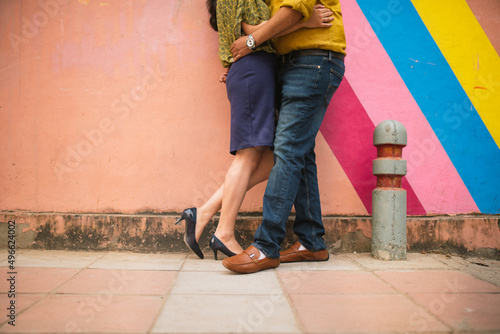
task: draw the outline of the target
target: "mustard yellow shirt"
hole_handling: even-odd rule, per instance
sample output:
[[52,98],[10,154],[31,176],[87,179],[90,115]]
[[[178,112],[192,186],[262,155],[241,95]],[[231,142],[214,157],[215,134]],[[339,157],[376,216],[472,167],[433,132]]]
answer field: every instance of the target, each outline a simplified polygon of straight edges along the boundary
[[[223,66],[228,68],[234,61],[230,49],[234,41],[244,35],[241,26],[242,21],[252,25],[257,25],[264,21],[269,20],[271,15],[269,8],[263,0],[217,0],[217,21],[219,40],[219,56]],[[268,41],[256,48],[256,50],[262,50],[271,53],[276,52]]]
[[325,28],[316,28],[314,29],[302,28],[292,33],[272,40],[274,47],[281,56],[294,50],[309,49],[322,49],[334,51],[341,53],[345,55],[346,41],[343,24],[340,0],[266,0],[270,8],[273,16],[281,7],[290,7],[299,12],[304,16],[303,20],[307,20],[311,16],[314,6],[319,3],[330,9],[333,13],[334,20],[331,22],[333,27]]

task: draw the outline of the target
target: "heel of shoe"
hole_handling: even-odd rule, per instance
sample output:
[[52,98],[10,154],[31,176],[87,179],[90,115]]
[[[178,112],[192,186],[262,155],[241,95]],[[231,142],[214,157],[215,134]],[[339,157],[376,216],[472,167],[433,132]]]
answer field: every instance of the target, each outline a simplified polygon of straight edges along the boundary
[[175,223],[175,225],[178,225],[179,224],[185,219],[184,216],[181,216]]
[[214,239],[215,237],[216,239],[215,235],[213,236],[212,237],[209,242],[209,246],[212,250],[214,254],[214,258],[217,262],[218,259],[217,256],[218,248],[215,244]]
[[175,225],[181,224],[180,223],[184,220],[186,220],[187,223],[187,220],[185,219],[189,216],[187,216],[187,211],[191,209],[184,209],[182,213],[180,218],[176,220]]

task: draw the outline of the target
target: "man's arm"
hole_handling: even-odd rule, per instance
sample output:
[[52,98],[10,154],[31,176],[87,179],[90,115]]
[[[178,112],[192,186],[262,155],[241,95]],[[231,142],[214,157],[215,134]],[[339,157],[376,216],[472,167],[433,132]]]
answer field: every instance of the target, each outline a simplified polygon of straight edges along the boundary
[[[295,31],[302,28],[328,28],[332,26],[330,22],[334,20],[333,13],[331,10],[320,4],[316,4],[314,8],[310,18],[304,22],[300,21],[292,26],[292,27],[280,33],[273,37],[280,37],[286,35]],[[242,20],[241,25],[245,35],[253,34],[265,24],[269,21],[263,21],[257,25],[250,25],[243,21]]]
[[[256,46],[257,46],[287,30],[302,19],[303,15],[299,12],[294,10],[289,7],[281,7],[270,20],[259,29],[252,34],[256,42]],[[246,36],[243,36],[235,41],[231,47],[231,51],[235,60],[236,61],[245,56],[251,53],[251,50],[246,45]]]
[[333,25],[329,22],[334,21],[333,12],[321,4],[317,4],[314,8],[312,13],[308,20],[303,22],[299,21],[297,24],[273,37],[273,38],[280,37],[284,36],[302,28],[328,28]]

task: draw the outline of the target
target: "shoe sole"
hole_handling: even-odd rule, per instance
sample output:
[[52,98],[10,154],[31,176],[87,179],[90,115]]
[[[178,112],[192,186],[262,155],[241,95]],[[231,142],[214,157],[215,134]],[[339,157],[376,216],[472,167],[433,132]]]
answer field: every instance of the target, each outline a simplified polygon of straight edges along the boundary
[[274,267],[270,267],[261,269],[254,271],[239,271],[229,267],[226,264],[224,260],[222,263],[225,268],[233,272],[241,274],[249,274],[258,272],[266,270],[278,268],[279,264],[278,265]]
[[280,259],[280,263],[289,263],[306,262],[325,262],[329,260],[329,256],[325,259],[305,259],[301,260],[287,261],[286,260],[284,261]]

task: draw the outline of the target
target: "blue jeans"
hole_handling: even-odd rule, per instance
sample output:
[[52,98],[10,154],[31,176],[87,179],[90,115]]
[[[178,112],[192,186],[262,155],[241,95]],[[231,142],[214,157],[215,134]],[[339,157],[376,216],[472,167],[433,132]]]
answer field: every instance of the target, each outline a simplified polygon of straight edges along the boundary
[[281,104],[274,144],[274,156],[275,164],[270,174],[263,201],[263,220],[256,232],[253,245],[270,258],[279,258],[280,246],[286,236],[286,223],[293,206],[295,206],[296,216],[293,229],[301,244],[308,249],[314,251],[327,249],[323,238],[325,231],[322,220],[315,156],[315,140],[329,103],[343,77],[345,68],[343,61],[332,57],[314,56],[306,56],[288,60],[282,64],[279,76]]

